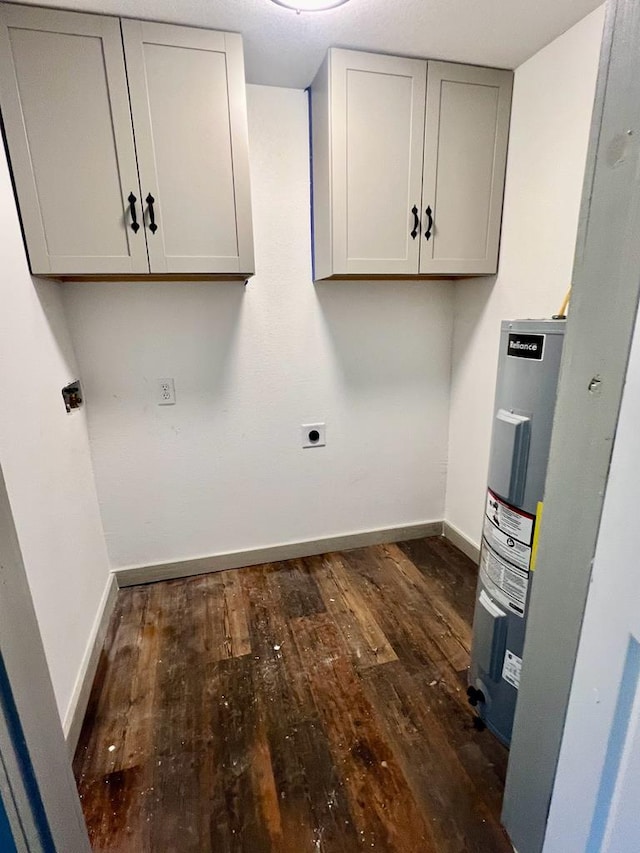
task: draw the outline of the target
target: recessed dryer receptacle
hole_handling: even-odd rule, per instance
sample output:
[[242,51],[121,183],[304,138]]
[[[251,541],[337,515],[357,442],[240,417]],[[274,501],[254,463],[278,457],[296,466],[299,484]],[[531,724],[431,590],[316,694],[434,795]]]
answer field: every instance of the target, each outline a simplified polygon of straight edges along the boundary
[[76,380],[63,388],[61,392],[66,410],[67,413],[80,408],[83,404],[83,399],[81,386],[79,380]]
[[301,426],[302,448],[321,447],[326,445],[326,424],[322,423],[316,424],[306,424]]

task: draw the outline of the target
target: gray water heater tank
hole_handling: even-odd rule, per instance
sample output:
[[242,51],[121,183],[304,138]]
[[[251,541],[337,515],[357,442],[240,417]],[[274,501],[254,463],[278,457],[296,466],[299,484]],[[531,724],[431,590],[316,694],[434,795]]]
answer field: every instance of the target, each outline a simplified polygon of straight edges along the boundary
[[537,521],[541,512],[566,320],[520,320],[502,322],[488,482],[485,505],[468,690],[469,700],[489,728],[505,745],[510,743],[519,685],[529,600],[535,575],[532,564]]

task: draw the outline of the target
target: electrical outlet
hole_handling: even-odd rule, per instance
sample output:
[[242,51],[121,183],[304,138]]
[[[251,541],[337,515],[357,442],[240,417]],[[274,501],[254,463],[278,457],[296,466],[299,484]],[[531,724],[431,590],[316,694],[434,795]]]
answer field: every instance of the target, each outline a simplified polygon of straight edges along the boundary
[[301,429],[302,445],[303,448],[319,447],[326,445],[326,426],[323,422],[319,424],[312,424],[302,425]]
[[83,397],[79,379],[62,388],[62,395],[67,414],[73,410],[78,409],[83,405]]
[[157,405],[173,405],[176,403],[174,378],[163,378],[157,380]]

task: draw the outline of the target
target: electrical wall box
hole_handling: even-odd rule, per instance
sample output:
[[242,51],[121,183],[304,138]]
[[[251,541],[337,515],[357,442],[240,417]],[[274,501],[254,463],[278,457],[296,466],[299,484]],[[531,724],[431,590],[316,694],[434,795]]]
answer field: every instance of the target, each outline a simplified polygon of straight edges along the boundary
[[76,380],[63,388],[61,392],[66,410],[69,414],[72,410],[79,409],[83,404],[83,399],[81,387],[79,380]]

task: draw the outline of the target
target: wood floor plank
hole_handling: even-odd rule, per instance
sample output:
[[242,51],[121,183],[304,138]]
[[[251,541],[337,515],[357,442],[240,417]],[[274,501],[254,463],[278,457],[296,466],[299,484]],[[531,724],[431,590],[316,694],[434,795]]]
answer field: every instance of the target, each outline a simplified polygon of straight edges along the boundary
[[334,764],[310,687],[308,676],[301,662],[290,622],[285,616],[282,598],[286,588],[279,583],[275,567],[264,567],[243,578],[249,606],[252,643],[255,651],[256,685],[256,698],[263,716],[270,750],[274,781],[279,801],[282,832],[282,847],[275,844],[274,849],[295,852],[307,849],[338,853],[357,849],[357,839],[353,822],[338,771]]
[[73,765],[95,853],[350,853],[366,849],[396,853],[507,853],[511,849],[499,821],[508,751],[488,732],[477,732],[465,695],[476,573],[474,565],[440,537],[182,579],[119,591]]
[[107,670],[100,701],[94,705],[95,713],[92,722],[95,737],[90,743],[82,737],[76,756],[76,771],[79,782],[79,793],[84,806],[91,839],[94,851],[109,851],[124,843],[131,845],[139,842],[143,829],[144,796],[137,795],[148,790],[148,781],[145,764],[125,742],[132,708],[138,704],[140,696],[140,683],[135,674],[141,672],[142,640],[148,624],[148,589],[138,588],[128,601],[123,601],[114,614],[115,629],[110,653],[111,663]]
[[199,776],[200,748],[200,706],[202,643],[198,633],[193,630],[194,618],[201,622],[205,611],[197,579],[184,583],[170,582],[162,599],[163,617],[160,628],[159,655],[156,670],[156,698],[153,737],[155,745],[153,787],[156,807],[150,822],[150,850],[161,849],[167,838],[180,839],[181,850],[185,853],[194,853],[200,849],[201,821]]
[[292,560],[279,563],[275,580],[282,593],[281,600],[284,615],[289,619],[325,611],[325,605],[315,582],[308,570],[303,560]]
[[294,635],[301,659],[310,677],[311,686],[330,744],[334,762],[341,770],[350,806],[362,844],[383,851],[438,851],[430,827],[418,808],[400,767],[379,728],[374,710],[365,695],[362,685],[343,647],[337,627],[330,617],[321,613],[317,617],[295,620]]
[[251,647],[247,617],[245,610],[244,600],[237,571],[221,572],[224,592],[224,627],[225,649],[227,657],[239,657],[251,653]]
[[254,741],[251,754],[251,767],[253,786],[256,793],[263,823],[270,842],[270,850],[284,850],[285,846],[280,809],[280,805],[273,770],[273,763],[264,720],[261,715],[257,721]]
[[439,584],[443,595],[458,612],[461,617],[471,625],[474,611],[477,574],[477,566],[465,555],[456,548],[444,537],[430,537],[424,539],[412,540],[396,544],[416,566],[424,574]]
[[415,564],[398,545],[391,544],[381,546],[380,553],[394,564],[400,574],[409,585],[413,587],[421,598],[428,600],[441,621],[443,628],[451,632],[462,647],[468,653],[471,648],[472,632],[470,622],[462,616],[447,596],[443,595],[441,584],[430,574],[420,571]]
[[350,582],[343,562],[339,554],[330,554],[315,558],[309,558],[307,562],[320,590],[325,606],[342,632],[343,636],[360,666],[365,667],[389,662],[397,659],[397,655],[361,596]]
[[[454,737],[450,726],[442,726],[440,714],[434,713],[434,699],[439,686],[418,691],[414,681],[398,662],[382,669],[365,673],[366,694],[376,709],[388,740],[414,795],[430,824],[436,838],[436,849],[475,853],[484,853],[489,850],[511,853],[511,846],[497,819],[492,795],[495,790],[496,775],[471,771],[459,750],[460,739],[465,737],[464,728]],[[473,739],[469,730],[468,743]]]
[[[432,715],[441,722],[446,737],[456,748],[460,761],[475,778],[482,779],[482,789],[493,796],[493,808],[499,811],[501,793],[504,785],[507,752],[489,732],[476,732],[466,697],[466,664],[461,670],[457,652],[452,656],[447,653],[448,638],[436,613],[422,595],[419,599],[421,619],[414,610],[410,618],[398,618],[399,612],[389,608],[387,584],[391,584],[393,568],[386,560],[383,549],[379,549],[373,560],[370,554],[365,571],[361,564],[362,555],[351,551],[346,555],[348,564],[354,559],[352,580],[363,588],[373,610],[396,649],[403,664],[411,671],[414,690],[429,702]],[[396,592],[396,601],[401,611],[408,611],[409,605],[403,596],[409,594],[399,586]]]
[[367,603],[399,658],[419,669],[430,668],[434,678],[442,678],[446,672],[464,672],[469,665],[469,653],[441,617],[430,600],[411,585],[405,583],[394,562],[388,558],[383,550],[377,548],[373,555],[366,548],[345,553],[345,562],[350,568],[350,578]]
[[218,696],[211,706],[213,731],[219,733],[216,739],[216,769],[212,789],[208,794],[212,806],[211,810],[209,838],[210,848],[200,845],[200,849],[234,851],[249,850],[261,853],[271,850],[279,835],[272,837],[273,819],[269,827],[263,819],[260,796],[265,782],[255,775],[261,770],[252,766],[256,751],[256,736],[260,734],[251,662],[246,656],[238,659],[223,660],[215,664]]

